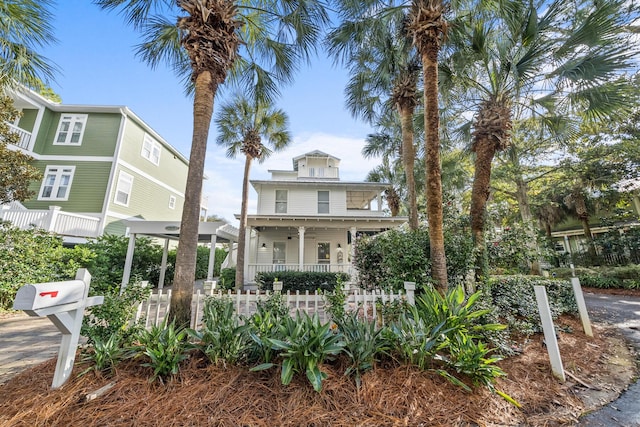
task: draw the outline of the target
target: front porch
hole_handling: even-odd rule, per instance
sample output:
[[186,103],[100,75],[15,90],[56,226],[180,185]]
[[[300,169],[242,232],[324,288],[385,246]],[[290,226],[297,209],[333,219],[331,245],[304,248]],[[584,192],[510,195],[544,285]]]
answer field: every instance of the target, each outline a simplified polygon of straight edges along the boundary
[[245,265],[244,270],[245,284],[254,284],[256,273],[286,271],[319,272],[343,272],[349,274],[352,281],[356,279],[356,270],[352,263],[356,238],[362,234],[373,235],[398,226],[407,221],[405,217],[376,217],[378,218],[349,216],[333,217],[313,217],[281,216],[274,218],[269,216],[249,215],[245,239]]

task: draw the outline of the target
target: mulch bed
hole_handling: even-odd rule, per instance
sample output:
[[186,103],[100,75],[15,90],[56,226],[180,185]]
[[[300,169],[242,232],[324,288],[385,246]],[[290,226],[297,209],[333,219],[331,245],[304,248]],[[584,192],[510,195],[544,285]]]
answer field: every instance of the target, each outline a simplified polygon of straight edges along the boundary
[[[577,382],[560,383],[551,375],[548,357],[539,335],[523,344],[523,353],[499,363],[509,376],[498,381],[495,387],[510,395],[523,406],[519,409],[485,388],[477,388],[471,393],[451,384],[439,375],[404,366],[380,366],[363,376],[362,386],[359,390],[352,379],[343,376],[344,368],[339,362],[322,367],[329,375],[320,393],[315,392],[303,375],[298,375],[289,386],[281,386],[278,369],[252,373],[245,367],[212,366],[202,359],[194,357],[185,364],[176,378],[166,384],[147,382],[151,371],[131,361],[121,364],[113,379],[92,373],[76,377],[83,367],[76,366],[72,379],[59,390],[49,390],[56,362],[52,360],[19,374],[0,387],[0,426],[340,426],[542,426],[573,425],[586,408],[575,393],[584,387]],[[587,383],[597,381],[597,373],[607,368],[608,337],[599,327],[595,338],[585,337],[576,318],[564,317],[561,321],[563,329],[575,332],[560,332],[559,342],[565,368]],[[108,392],[92,401],[86,401],[85,396],[111,382],[115,384]]]

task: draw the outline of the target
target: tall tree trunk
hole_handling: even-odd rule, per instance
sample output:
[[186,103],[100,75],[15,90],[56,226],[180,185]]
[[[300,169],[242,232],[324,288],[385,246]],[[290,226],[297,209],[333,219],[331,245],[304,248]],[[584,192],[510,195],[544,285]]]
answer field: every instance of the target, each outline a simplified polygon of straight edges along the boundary
[[191,306],[195,276],[201,199],[207,143],[214,104],[214,98],[217,86],[212,79],[211,73],[206,70],[197,75],[194,83],[195,87],[193,132],[185,194],[178,246],[169,320],[175,321],[177,325],[189,325],[191,320]]
[[596,252],[593,240],[593,236],[590,228],[589,215],[584,196],[582,192],[582,186],[575,186],[572,192],[572,196],[575,208],[576,214],[581,223],[586,241],[589,255],[592,259],[596,257]]
[[237,251],[235,287],[238,291],[243,288],[245,279],[244,277],[245,257],[246,235],[248,208],[249,175],[252,161],[252,157],[247,154],[245,160],[242,194],[241,211],[239,230]]
[[409,226],[411,230],[418,230],[418,225],[417,202],[416,192],[414,171],[415,151],[413,143],[414,138],[413,121],[413,115],[414,109],[399,102],[398,109],[401,121],[402,143],[402,160],[405,173],[409,206]]
[[540,264],[538,257],[539,250],[535,230],[533,224],[532,216],[528,196],[528,187],[527,183],[519,172],[515,179],[516,185],[516,196],[522,221],[526,228],[527,238],[527,247],[532,254],[536,254],[536,257],[531,261],[527,260],[528,266],[530,270],[530,274],[537,275],[542,275]]
[[476,140],[475,149],[476,154],[474,178],[472,189],[470,213],[471,219],[471,226],[475,255],[474,266],[476,282],[481,282],[488,275],[486,257],[486,245],[484,233],[486,209],[489,193],[492,161],[496,151],[495,145],[487,137],[483,137]]
[[448,285],[443,228],[443,205],[441,172],[439,125],[438,84],[438,68],[437,59],[439,48],[438,38],[434,37],[426,44],[422,58],[424,78],[425,130],[426,198],[430,243],[430,255],[432,266],[432,276],[436,289],[442,294],[446,293]]

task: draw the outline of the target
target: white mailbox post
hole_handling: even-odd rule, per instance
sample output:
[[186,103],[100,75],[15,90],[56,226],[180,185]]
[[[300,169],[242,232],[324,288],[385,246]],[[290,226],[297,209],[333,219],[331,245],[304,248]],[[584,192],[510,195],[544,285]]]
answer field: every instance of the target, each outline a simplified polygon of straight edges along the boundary
[[37,317],[48,317],[62,334],[62,338],[52,385],[53,390],[59,388],[69,379],[73,366],[85,309],[90,306],[103,304],[103,296],[88,297],[91,275],[86,269],[79,269],[75,280],[62,282],[54,282],[24,285],[17,292],[13,307],[16,310],[22,310],[30,316]]

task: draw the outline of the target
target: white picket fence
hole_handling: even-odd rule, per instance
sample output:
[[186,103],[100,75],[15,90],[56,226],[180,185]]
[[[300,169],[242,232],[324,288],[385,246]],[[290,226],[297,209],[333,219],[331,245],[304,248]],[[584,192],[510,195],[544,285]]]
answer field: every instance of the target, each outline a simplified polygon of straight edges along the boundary
[[[211,288],[204,291],[198,290],[193,294],[191,328],[196,329],[201,328],[204,303],[206,298],[228,298],[234,303],[236,315],[249,316],[256,311],[257,301],[264,300],[270,297],[274,293],[270,291],[222,291]],[[411,282],[405,282],[405,290],[395,293],[378,290],[370,291],[358,289],[344,290],[347,294],[345,305],[345,311],[350,312],[357,310],[360,316],[380,321],[377,304],[378,302],[385,303],[404,299],[410,304],[414,303],[415,284]],[[324,294],[316,292],[311,293],[307,291],[303,292],[296,291],[283,293],[283,300],[289,308],[291,316],[295,316],[297,311],[304,311],[311,315],[317,314],[321,321],[326,322],[331,320],[328,312],[325,308],[328,304]],[[171,290],[164,292],[160,289],[146,300],[139,304],[136,315],[135,321],[143,320],[146,328],[161,324],[170,310]]]

